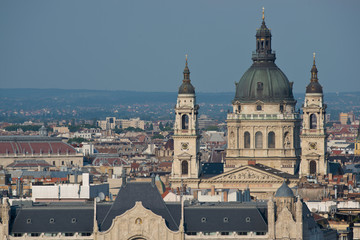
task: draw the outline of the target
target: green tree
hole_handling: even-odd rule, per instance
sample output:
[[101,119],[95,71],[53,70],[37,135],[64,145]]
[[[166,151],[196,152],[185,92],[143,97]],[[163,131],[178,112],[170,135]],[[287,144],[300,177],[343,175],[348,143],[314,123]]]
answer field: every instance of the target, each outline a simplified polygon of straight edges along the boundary
[[152,139],[164,139],[165,137],[163,135],[159,134],[154,134],[152,137]]
[[70,138],[68,141],[69,144],[76,143],[80,144],[80,143],[84,142],[88,142],[88,140],[80,137],[76,137],[74,138]]
[[219,131],[219,130],[218,126],[208,126],[208,127],[204,129],[207,131]]

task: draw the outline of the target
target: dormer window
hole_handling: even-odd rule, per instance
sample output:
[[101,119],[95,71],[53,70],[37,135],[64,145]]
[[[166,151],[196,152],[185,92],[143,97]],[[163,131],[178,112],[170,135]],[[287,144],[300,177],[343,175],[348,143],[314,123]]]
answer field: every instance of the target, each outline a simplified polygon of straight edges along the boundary
[[257,111],[261,111],[262,110],[262,106],[261,105],[257,105],[256,108]]

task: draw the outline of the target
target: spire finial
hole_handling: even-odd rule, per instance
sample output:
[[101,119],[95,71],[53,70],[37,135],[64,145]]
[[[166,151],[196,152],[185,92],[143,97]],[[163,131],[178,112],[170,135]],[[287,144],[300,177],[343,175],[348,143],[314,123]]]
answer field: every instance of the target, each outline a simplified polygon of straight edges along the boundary
[[313,60],[315,66],[315,58],[316,54],[317,53],[313,52]]
[[265,19],[264,14],[264,12],[265,8],[263,6],[262,8],[262,20],[264,20]]
[[188,66],[188,54],[185,54],[186,60],[186,66]]

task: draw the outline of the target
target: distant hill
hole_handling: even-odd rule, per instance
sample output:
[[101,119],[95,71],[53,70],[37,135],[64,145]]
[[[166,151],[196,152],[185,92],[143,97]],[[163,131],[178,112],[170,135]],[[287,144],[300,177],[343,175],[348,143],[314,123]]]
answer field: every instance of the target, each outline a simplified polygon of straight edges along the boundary
[[[0,89],[0,121],[8,121],[13,117],[25,115],[21,118],[53,118],[62,117],[67,118],[71,117],[82,118],[100,118],[108,114],[117,115],[115,113],[131,117],[136,115],[137,112],[141,115],[149,112],[147,117],[159,113],[161,116],[162,110],[166,112],[162,117],[167,117],[171,118],[171,110],[176,102],[177,92],[148,92],[126,91],[92,90],[87,90],[79,89],[75,90],[59,89]],[[224,119],[226,115],[225,112],[229,109],[235,93],[234,92],[214,93],[207,93],[197,92],[197,103],[201,104],[201,112],[220,119]],[[345,112],[352,111],[356,114],[360,115],[360,91],[356,92],[340,93],[325,93],[325,101],[328,106],[328,111],[337,119],[337,114],[342,111]],[[146,112],[140,106],[138,111],[128,111],[127,106],[133,105],[148,105]],[[297,107],[301,107],[304,97],[304,93],[295,93],[295,97],[298,102]],[[36,115],[36,113],[21,114],[27,111],[39,111],[44,113]],[[161,106],[162,109],[156,109]],[[12,113],[21,111],[21,113]]]

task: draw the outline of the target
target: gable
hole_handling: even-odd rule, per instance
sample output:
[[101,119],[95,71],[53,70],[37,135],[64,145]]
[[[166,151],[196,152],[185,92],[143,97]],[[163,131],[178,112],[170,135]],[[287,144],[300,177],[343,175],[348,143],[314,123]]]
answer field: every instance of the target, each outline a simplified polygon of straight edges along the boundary
[[244,167],[237,168],[228,172],[218,175],[208,180],[221,181],[247,181],[251,180],[262,181],[260,180],[267,181],[283,181],[284,178],[281,177],[262,170],[261,169],[257,169],[251,166],[242,166]]

